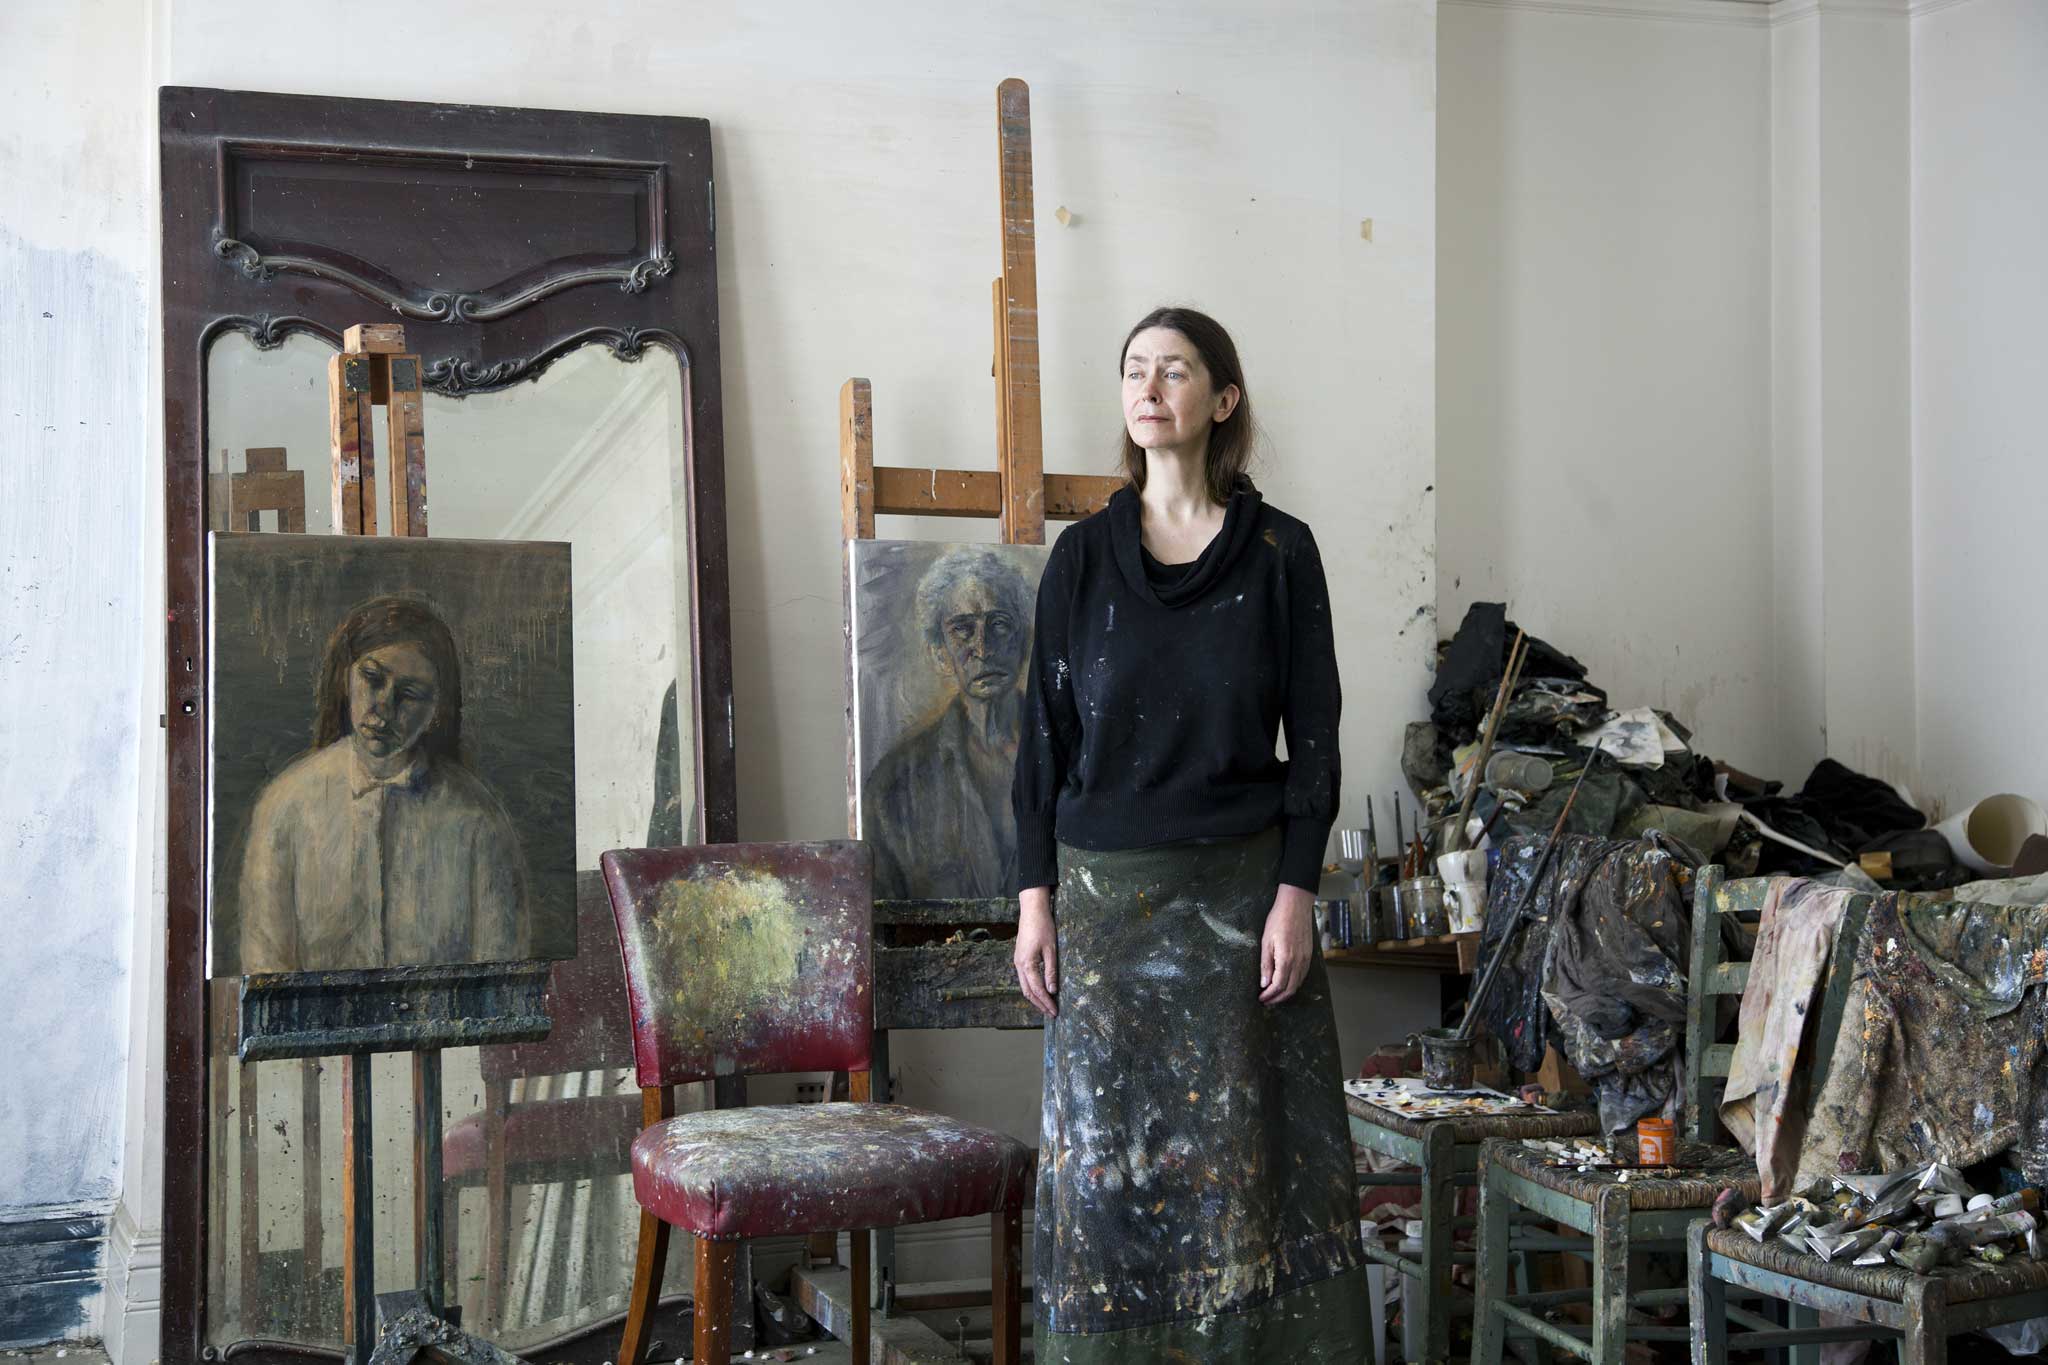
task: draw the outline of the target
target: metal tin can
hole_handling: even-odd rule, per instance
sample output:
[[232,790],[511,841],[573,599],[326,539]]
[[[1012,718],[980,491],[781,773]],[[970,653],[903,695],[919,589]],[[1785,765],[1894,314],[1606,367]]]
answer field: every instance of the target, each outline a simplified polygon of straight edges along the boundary
[[1643,1167],[1664,1167],[1673,1164],[1676,1156],[1675,1123],[1670,1119],[1644,1118],[1637,1124],[1638,1164]]

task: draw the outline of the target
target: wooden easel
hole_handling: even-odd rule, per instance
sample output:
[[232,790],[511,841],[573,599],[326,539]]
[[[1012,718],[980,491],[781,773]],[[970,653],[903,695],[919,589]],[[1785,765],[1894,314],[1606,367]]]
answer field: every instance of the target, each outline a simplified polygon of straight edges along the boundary
[[[545,964],[510,968],[400,968],[377,972],[300,973],[270,980],[243,978],[241,1048],[243,1064],[278,1057],[340,1054],[342,1066],[343,1337],[350,1365],[404,1365],[423,1352],[452,1365],[520,1365],[516,1358],[462,1332],[444,1293],[442,1173],[442,1048],[474,1042],[519,1041],[545,1036]],[[392,473],[390,514],[394,534],[427,535],[424,421],[419,357],[406,351],[402,325],[350,326],[329,366],[333,530],[340,534],[377,534],[374,407],[385,406]],[[410,1051],[413,1057],[415,1290],[374,1295],[371,1060],[378,1051]],[[372,1040],[361,1027],[338,1026],[337,1003],[363,988],[402,989],[396,1005],[408,1013],[408,1024],[371,1030],[391,1035]]]
[[[986,471],[875,465],[871,382],[864,378],[848,378],[840,391],[840,453],[843,537],[848,540],[875,539],[877,514],[998,519],[1003,544],[1044,544],[1046,519],[1080,519],[1102,508],[1123,481],[1119,476],[1045,474],[1043,465],[1029,89],[1015,77],[998,85],[997,106],[1002,273],[991,285],[997,448],[996,470]],[[893,1232],[874,1232],[875,1300],[884,1311],[967,1307],[990,1303],[992,1295],[951,1287],[931,1293],[912,1286],[897,1290]],[[940,902],[904,902],[904,922],[942,929],[1016,923],[1015,900],[953,902],[953,915]],[[853,1315],[800,1269],[799,1300],[839,1336]],[[871,1067],[873,1099],[885,1103],[891,1096],[887,1027],[877,1027]],[[848,689],[848,834],[858,834],[857,782],[851,739],[856,722]],[[896,919],[887,902],[877,905],[875,936],[879,959],[893,943]],[[900,1322],[891,1327],[908,1350],[920,1325]],[[829,1237],[813,1251],[830,1254]],[[953,1349],[937,1337],[924,1345]]]

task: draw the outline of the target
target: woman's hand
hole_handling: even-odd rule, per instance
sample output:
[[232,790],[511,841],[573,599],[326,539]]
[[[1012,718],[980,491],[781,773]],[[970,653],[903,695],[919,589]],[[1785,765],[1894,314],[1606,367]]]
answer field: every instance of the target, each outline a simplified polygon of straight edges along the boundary
[[1269,1005],[1285,1001],[1295,993],[1307,975],[1312,957],[1312,893],[1300,887],[1282,884],[1278,889],[1262,935],[1260,966],[1260,1002]]
[[1052,886],[1040,886],[1021,891],[1019,928],[1013,954],[1013,962],[1022,992],[1033,1006],[1048,1017],[1056,1016],[1057,968],[1056,934],[1052,911]]

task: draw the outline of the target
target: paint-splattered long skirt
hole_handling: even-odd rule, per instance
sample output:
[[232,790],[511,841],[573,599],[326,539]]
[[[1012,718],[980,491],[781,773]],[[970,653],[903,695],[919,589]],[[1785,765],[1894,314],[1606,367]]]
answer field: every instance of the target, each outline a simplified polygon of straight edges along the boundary
[[1035,1227],[1036,1359],[1043,1365],[1138,1365],[1142,1362],[1355,1362],[1368,1360],[1368,1302],[1336,1036],[1324,965],[1319,954],[1295,997],[1273,1008],[1257,1003],[1261,935],[1278,885],[1279,832],[1254,837],[1106,853],[1060,847],[1057,897],[1058,1013],[1046,1030],[1044,1101]]

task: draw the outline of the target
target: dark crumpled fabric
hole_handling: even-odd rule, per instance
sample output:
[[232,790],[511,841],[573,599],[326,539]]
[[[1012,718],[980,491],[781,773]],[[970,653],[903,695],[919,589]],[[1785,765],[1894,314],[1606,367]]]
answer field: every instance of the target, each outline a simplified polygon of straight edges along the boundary
[[2048,1180],[2048,954],[2048,908],[1939,901],[1912,895],[1888,894],[1875,898],[1856,950],[1857,970],[1828,1072],[1815,1103],[1802,1156],[1800,1180],[1838,1170],[1891,1170],[1937,1161],[1963,1167],[2017,1146],[2022,1174],[2030,1184]]
[[1860,850],[1882,836],[1926,827],[1926,816],[1901,798],[1890,784],[1857,772],[1832,759],[1823,759],[1816,765],[1799,793],[1799,799],[1810,806],[1819,822],[1838,845]]
[[[1428,699],[1438,734],[1440,765],[1448,769],[1451,751],[1472,738],[1495,699],[1517,628],[1506,616],[1503,603],[1476,602],[1471,604],[1455,636],[1441,651]],[[1541,722],[1533,728],[1540,734],[1556,734],[1555,717],[1535,716],[1533,711],[1551,704],[1532,701],[1518,714],[1514,702],[1536,691],[1578,690],[1599,695],[1593,718],[1605,713],[1605,694],[1585,683],[1586,669],[1580,662],[1531,635],[1521,684],[1503,723],[1503,733],[1528,731],[1531,719]]]
[[[1565,829],[1567,833],[1607,837],[1645,804],[1643,789],[1618,767],[1604,766],[1587,776],[1574,802]],[[1565,777],[1561,775],[1539,799],[1525,809],[1502,816],[1502,825],[1509,835],[1545,838],[1553,828],[1576,783],[1577,772],[1591,751],[1579,750]]]
[[[1621,841],[1566,834],[1533,899],[1530,916],[1482,1012],[1482,1021],[1505,1046],[1512,1066],[1533,1070],[1552,1041],[1597,1091],[1603,1131],[1621,1131],[1646,1114],[1676,1109],[1685,1015],[1685,975],[1689,952],[1688,874],[1698,861],[1685,847],[1660,836]],[[1518,837],[1505,842],[1499,865],[1491,876],[1480,954],[1482,969],[1497,951],[1543,846],[1542,838]]]

